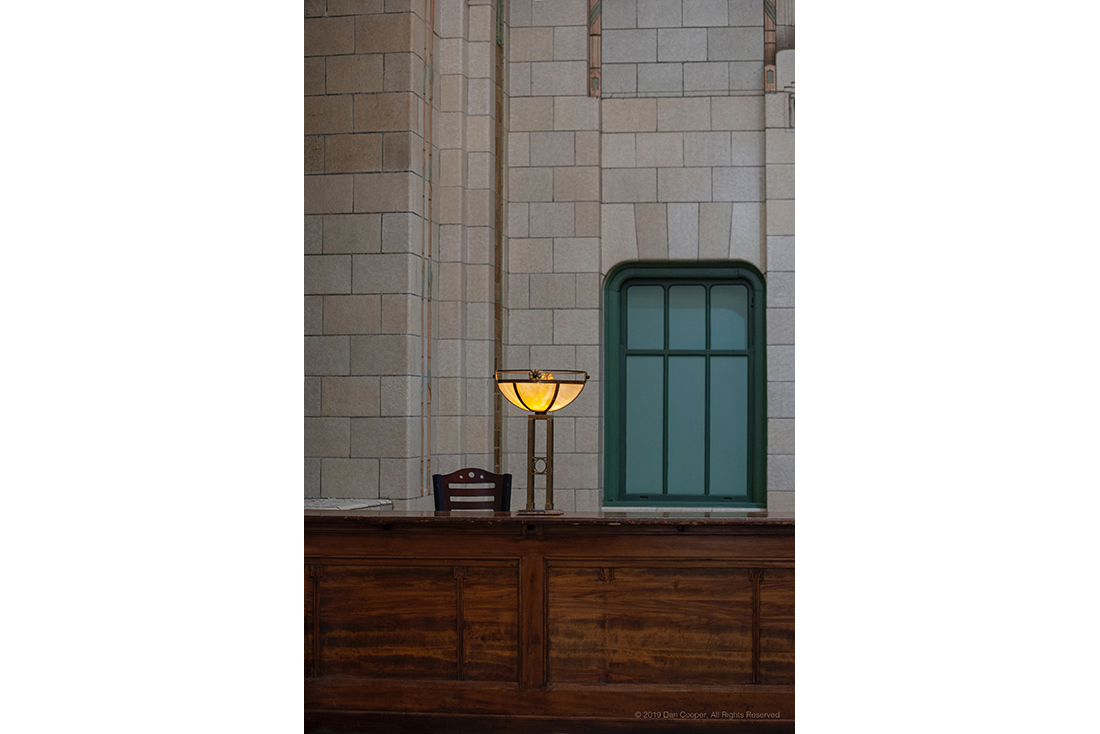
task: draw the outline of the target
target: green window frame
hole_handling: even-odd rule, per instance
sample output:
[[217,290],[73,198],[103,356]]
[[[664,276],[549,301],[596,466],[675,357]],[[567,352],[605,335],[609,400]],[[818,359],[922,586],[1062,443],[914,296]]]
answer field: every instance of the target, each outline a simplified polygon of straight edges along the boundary
[[766,508],[766,405],[765,282],[762,273],[747,262],[720,261],[683,263],[624,263],[609,272],[604,289],[605,345],[605,426],[604,497],[606,506]]

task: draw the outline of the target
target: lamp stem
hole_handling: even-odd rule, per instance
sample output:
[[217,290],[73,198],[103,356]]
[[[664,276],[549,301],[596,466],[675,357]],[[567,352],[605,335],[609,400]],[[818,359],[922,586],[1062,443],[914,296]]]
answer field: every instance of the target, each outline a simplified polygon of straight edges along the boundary
[[554,456],[554,441],[553,418],[552,414],[547,414],[546,419],[546,493],[546,510],[553,510],[553,484],[554,474],[553,470]]
[[528,414],[528,449],[527,453],[528,461],[527,502],[526,509],[533,512],[535,501],[534,479],[535,435],[535,418],[534,414]]

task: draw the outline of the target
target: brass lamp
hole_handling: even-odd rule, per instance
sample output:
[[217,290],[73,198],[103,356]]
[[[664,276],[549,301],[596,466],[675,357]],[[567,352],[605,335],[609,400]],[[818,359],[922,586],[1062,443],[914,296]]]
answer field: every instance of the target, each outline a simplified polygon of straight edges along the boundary
[[[553,508],[553,418],[550,414],[568,405],[579,395],[589,377],[586,371],[560,371],[550,372],[538,370],[521,371],[509,370],[495,371],[495,381],[499,390],[512,404],[531,413],[528,417],[528,463],[527,508],[517,512],[523,514],[557,515],[564,512]],[[534,478],[538,474],[546,477],[546,500],[545,509],[539,510],[534,507]],[[546,456],[535,456],[535,421],[544,421],[546,429]]]

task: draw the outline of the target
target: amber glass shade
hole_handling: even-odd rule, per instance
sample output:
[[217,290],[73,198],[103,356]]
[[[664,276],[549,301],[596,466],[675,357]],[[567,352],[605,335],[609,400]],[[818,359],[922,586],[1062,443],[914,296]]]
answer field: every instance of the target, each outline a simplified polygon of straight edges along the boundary
[[513,371],[503,370],[496,373],[495,378],[499,390],[512,403],[523,410],[538,413],[544,413],[556,411],[571,403],[580,393],[588,378],[587,372],[561,371],[552,372],[535,370],[529,371]]

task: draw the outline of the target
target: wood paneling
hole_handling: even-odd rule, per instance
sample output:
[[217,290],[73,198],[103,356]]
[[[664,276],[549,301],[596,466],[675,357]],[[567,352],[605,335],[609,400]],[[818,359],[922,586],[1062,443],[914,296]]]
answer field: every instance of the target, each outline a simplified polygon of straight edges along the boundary
[[[788,731],[794,720],[794,521],[750,519],[625,518],[593,515],[527,519],[508,514],[456,517],[446,513],[351,512],[306,514],[305,643],[307,721],[338,721],[328,714],[366,721],[422,722],[441,714],[478,731],[567,731],[547,722],[575,725],[570,731],[616,731],[647,730],[692,731],[720,725],[740,730]],[[718,712],[720,721],[673,721],[662,724],[642,717],[642,711],[676,715],[682,712]],[[774,720],[749,719],[750,714],[779,716]]]
[[607,568],[551,568],[549,586],[550,682],[620,683],[698,685],[752,683],[752,586],[746,570],[715,568],[651,568],[611,567]]

